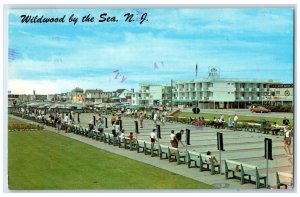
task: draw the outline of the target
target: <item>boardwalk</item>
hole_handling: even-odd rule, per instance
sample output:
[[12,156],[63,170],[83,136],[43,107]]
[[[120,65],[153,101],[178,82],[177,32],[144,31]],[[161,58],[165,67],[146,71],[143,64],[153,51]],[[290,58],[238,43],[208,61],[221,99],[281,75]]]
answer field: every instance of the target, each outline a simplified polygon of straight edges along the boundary
[[[290,173],[292,172],[292,164],[288,162],[288,158],[283,148],[283,136],[275,136],[258,133],[242,131],[235,131],[224,129],[216,129],[207,127],[199,129],[192,125],[173,123],[167,123],[163,126],[161,125],[161,138],[158,143],[165,145],[170,146],[169,138],[171,129],[177,132],[181,129],[191,129],[191,145],[186,149],[205,154],[208,150],[219,159],[219,152],[217,149],[217,132],[222,132],[224,140],[224,150],[221,155],[222,161],[222,168],[221,172],[224,172],[224,160],[227,159],[244,162],[258,167],[260,173],[265,174],[266,172],[266,161],[264,158],[264,138],[267,137],[272,139],[273,143],[273,156],[274,160],[269,160],[269,185],[274,187],[276,182],[275,173],[279,171]],[[139,154],[135,151],[130,151],[110,145],[88,138],[70,133],[63,133],[61,134],[105,150],[156,166],[187,177],[213,185],[222,185],[222,187],[232,189],[254,189],[256,185],[248,183],[241,185],[239,180],[234,179],[226,180],[224,174],[209,175],[211,174],[206,171],[200,173],[198,168],[188,168],[187,165],[177,165],[172,162],[170,163],[166,160],[161,160],[157,157],[151,157],[143,154]],[[152,120],[144,120],[144,128],[139,128],[140,133],[137,137],[138,139],[143,140],[150,141],[150,132],[155,126]],[[138,119],[132,119],[128,117],[122,117],[123,127],[127,136],[130,132],[134,132],[134,121]],[[81,126],[88,127],[88,122],[97,114],[80,114]],[[105,129],[105,132],[111,133],[110,116],[106,116],[108,119],[108,128]],[[183,142],[185,142],[185,134],[183,137]],[[184,150],[187,148],[181,147],[179,148]],[[48,129],[53,131],[53,128],[46,128]]]

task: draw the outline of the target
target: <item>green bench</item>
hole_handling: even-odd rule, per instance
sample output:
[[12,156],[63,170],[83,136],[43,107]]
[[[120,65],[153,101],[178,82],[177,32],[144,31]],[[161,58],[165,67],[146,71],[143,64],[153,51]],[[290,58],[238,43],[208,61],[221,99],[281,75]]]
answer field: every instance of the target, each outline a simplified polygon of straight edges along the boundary
[[212,157],[211,155],[201,154],[200,155],[200,171],[204,171],[206,170],[211,172],[211,175],[215,174],[215,168],[218,168],[218,171],[217,171],[220,175],[220,164],[213,162],[215,161],[211,162],[209,161],[213,158]]
[[137,146],[136,144],[137,153],[143,153],[145,151],[144,146],[144,141],[140,140],[137,140]]
[[[187,158],[188,168],[194,167],[198,167],[198,168],[200,167],[199,163],[200,165],[200,153],[195,152],[191,151],[188,151],[187,154]],[[197,166],[197,162],[198,160],[199,164]],[[192,167],[193,162],[194,164]]]
[[82,128],[82,133],[81,134],[86,137],[87,137],[89,132],[88,128]]
[[104,135],[103,134],[103,139],[104,143],[109,143],[109,133],[105,133],[107,132],[103,133]]
[[[263,185],[265,186],[263,187],[267,187],[266,182],[266,175],[261,175],[259,174],[257,166],[250,165],[248,164],[242,163],[241,166],[241,181],[243,185],[246,181],[245,180],[248,180],[251,184],[251,178],[254,177],[255,177],[255,180],[256,188],[259,189],[261,185],[260,180],[262,180],[264,181]],[[245,178],[246,176],[246,179]]]
[[152,156],[150,157],[158,156],[159,154],[159,152],[157,151],[159,151],[155,143],[153,147],[151,146],[151,142],[148,142],[144,141],[144,153],[145,155],[149,154]]
[[[286,173],[277,171],[276,174],[276,183],[277,189],[280,189],[282,185],[283,186],[285,187],[286,190],[288,186],[291,186],[292,188],[293,175],[289,173]],[[279,178],[281,177],[285,177],[285,180],[288,179],[291,181],[283,181]]]
[[[233,178],[237,178],[241,180],[241,165],[242,163],[238,161],[229,160],[225,160],[225,177],[226,179]],[[231,171],[232,175],[232,177],[229,177]],[[237,170],[237,166],[239,167],[239,171]],[[236,175],[239,174],[239,176]]]
[[136,142],[129,139],[130,138],[125,137],[124,140],[124,147],[125,149],[129,149],[131,151],[137,148],[137,143]]
[[117,146],[118,144],[118,139],[117,138],[112,135],[114,134],[109,134],[108,137],[108,144],[110,144],[114,146]]
[[177,161],[177,148],[169,147],[168,148],[168,158],[169,162],[174,161],[174,160]]
[[186,152],[184,151],[180,151],[178,148],[168,147],[168,152],[169,162],[174,161],[174,159],[177,163],[177,165],[179,165],[183,163],[185,164],[186,162]]
[[74,134],[77,134],[78,136],[80,129],[80,127],[76,125],[74,125]]
[[118,147],[121,148],[125,148],[125,138],[123,137],[118,136],[117,138],[118,140]]
[[168,159],[168,146],[160,144],[159,147],[159,155],[160,159]]

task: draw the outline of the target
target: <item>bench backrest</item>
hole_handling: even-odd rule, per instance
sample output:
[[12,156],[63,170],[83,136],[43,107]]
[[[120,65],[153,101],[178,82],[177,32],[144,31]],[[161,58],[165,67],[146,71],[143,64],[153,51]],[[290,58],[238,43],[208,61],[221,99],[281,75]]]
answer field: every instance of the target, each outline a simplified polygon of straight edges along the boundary
[[[145,141],[144,142],[144,147],[147,148],[152,148],[151,146],[151,142]],[[158,146],[156,145],[155,143],[153,148],[155,148]]]
[[178,149],[173,147],[168,147],[168,154],[171,155],[176,155],[178,151]]
[[111,138],[114,138],[113,134],[109,134],[107,135]]
[[238,161],[229,160],[225,160],[225,163],[235,165],[241,165],[242,163]]
[[200,163],[204,163],[204,161],[207,163],[211,163],[211,161],[213,161],[214,164],[214,160],[212,160],[212,159],[212,155],[200,154]]
[[200,157],[200,153],[195,152],[191,151],[187,151],[188,159],[189,161],[192,157],[195,158],[199,158]]
[[257,166],[250,165],[245,163],[242,163],[241,166],[241,170],[242,174],[248,171],[246,170],[245,172],[245,167],[252,170],[253,171],[254,170],[257,178],[258,176],[259,178],[259,173],[257,167]]
[[159,145],[159,149],[161,153],[163,149],[168,150],[168,146],[160,144]]
[[242,163],[243,169],[244,167],[249,168],[255,170],[257,169],[257,166],[249,165],[251,164]]
[[124,142],[125,141],[125,137],[116,136],[118,137],[118,141],[120,142]]
[[276,173],[280,176],[283,176],[289,178],[293,178],[293,175],[289,173],[281,172],[277,171]]
[[213,157],[211,155],[201,154],[200,153],[200,157],[204,157],[206,159],[211,159]]
[[141,147],[141,146],[144,147],[144,141],[142,140],[137,140],[137,145]]
[[238,161],[229,160],[225,160],[225,168],[226,170],[230,169],[234,169],[237,170],[237,165],[240,170],[241,166],[242,163]]

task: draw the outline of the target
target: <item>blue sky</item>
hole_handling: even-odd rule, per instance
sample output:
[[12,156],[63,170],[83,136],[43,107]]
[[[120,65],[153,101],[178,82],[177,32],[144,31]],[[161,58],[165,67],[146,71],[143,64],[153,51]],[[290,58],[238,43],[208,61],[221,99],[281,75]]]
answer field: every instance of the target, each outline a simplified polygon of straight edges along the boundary
[[[76,87],[86,89],[99,88],[109,92],[118,88],[134,88],[138,90],[138,83],[170,83],[170,80],[187,80],[195,78],[195,65],[198,64],[198,78],[207,78],[209,66],[219,67],[221,76],[225,78],[270,79],[278,80],[284,83],[293,83],[293,8],[205,8],[187,9],[177,8],[149,9],[140,9],[140,12],[146,12],[148,21],[144,21],[142,25],[137,22],[128,23],[124,21],[123,15],[128,12],[137,14],[137,10],[129,9],[51,9],[10,10],[8,26],[9,59],[8,64],[8,89],[15,93],[30,93],[34,90],[42,94],[66,92]],[[51,17],[61,17],[66,14],[66,22],[55,24],[22,24],[20,16],[24,14]],[[80,19],[89,13],[98,20],[101,13],[106,13],[110,16],[115,16],[119,21],[115,23],[83,23],[79,20],[76,25],[68,22],[69,15],[73,14]],[[119,76],[115,79],[115,70],[119,70]],[[123,75],[127,79],[122,82]]]

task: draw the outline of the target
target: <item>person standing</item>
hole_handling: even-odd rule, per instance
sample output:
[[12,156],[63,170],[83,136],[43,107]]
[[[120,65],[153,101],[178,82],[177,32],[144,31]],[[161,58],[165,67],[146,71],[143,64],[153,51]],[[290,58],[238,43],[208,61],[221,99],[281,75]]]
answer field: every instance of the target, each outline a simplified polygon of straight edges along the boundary
[[289,119],[288,120],[285,116],[283,120],[283,125],[286,126],[290,124]]
[[96,125],[97,132],[98,130],[101,134],[103,132],[103,128],[102,121],[98,119],[97,122],[97,127]]
[[142,112],[141,111],[139,116],[140,122],[140,128],[143,128],[143,124],[144,116]]
[[151,146],[153,149],[156,139],[156,129],[153,129],[150,135],[151,142]]
[[114,123],[115,123],[117,119],[114,113],[113,116],[111,118],[111,124],[114,125]]
[[67,125],[69,121],[69,118],[67,113],[64,118],[64,125],[65,133],[67,133]]
[[228,129],[232,128],[232,123],[231,116],[228,116]]
[[153,117],[153,121],[156,126],[157,122],[158,115],[156,111]]
[[171,146],[174,147],[175,133],[175,131],[173,130],[171,130],[170,139]]
[[58,134],[61,128],[61,118],[62,117],[58,116],[56,122],[57,132]]
[[152,110],[151,117],[152,121],[154,118],[154,114],[155,114],[154,110]]
[[166,117],[167,113],[168,112],[164,111],[163,110],[162,115],[161,121],[163,126],[164,126],[165,121],[166,123]]
[[238,117],[236,113],[233,120],[234,120],[234,129],[236,132],[237,129],[237,125]]
[[285,152],[289,155],[291,155],[291,149],[290,151],[291,141],[291,130],[289,126],[286,126],[284,129],[284,141],[283,139],[284,144],[284,148]]
[[176,134],[173,141],[174,141],[174,148],[178,148],[179,142],[181,143],[184,148],[185,146],[182,141],[182,136],[184,132],[184,130],[179,131],[181,132],[176,133]]

